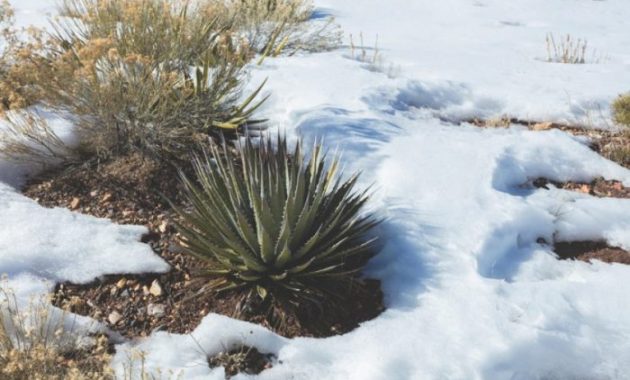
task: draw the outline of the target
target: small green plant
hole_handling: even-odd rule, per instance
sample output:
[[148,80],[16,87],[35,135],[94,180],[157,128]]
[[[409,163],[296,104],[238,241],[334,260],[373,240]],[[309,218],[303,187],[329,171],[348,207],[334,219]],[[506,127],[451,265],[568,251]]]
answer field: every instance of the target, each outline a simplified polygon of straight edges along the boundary
[[626,94],[618,97],[612,104],[612,110],[614,121],[619,124],[630,128],[630,94]]
[[243,291],[247,299],[296,306],[311,302],[320,307],[325,298],[342,297],[344,285],[350,285],[374,252],[375,237],[369,234],[378,223],[372,216],[359,214],[368,199],[366,192],[355,193],[354,189],[358,176],[343,181],[336,176],[338,161],[334,159],[327,168],[321,146],[315,145],[310,160],[305,158],[299,143],[290,152],[285,138],[278,136],[274,150],[273,138],[265,137],[257,146],[249,139],[234,151],[225,146],[212,146],[208,154],[194,161],[196,181],[181,175],[187,197],[192,208],[188,211],[177,209],[183,221],[177,226],[182,237],[181,244],[188,253],[206,262],[210,279],[206,288],[218,291],[236,289]]

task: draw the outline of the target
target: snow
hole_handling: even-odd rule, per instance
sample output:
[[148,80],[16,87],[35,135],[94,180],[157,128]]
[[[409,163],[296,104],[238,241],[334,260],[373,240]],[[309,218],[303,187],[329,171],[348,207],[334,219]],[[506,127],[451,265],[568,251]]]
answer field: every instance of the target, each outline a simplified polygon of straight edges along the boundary
[[[359,33],[363,33],[365,46],[373,48],[378,34],[378,47],[385,59],[399,67],[405,75],[422,83],[438,82],[448,86],[460,87],[472,93],[474,99],[488,98],[493,100],[494,113],[529,119],[553,119],[597,124],[607,117],[609,101],[620,93],[628,91],[627,84],[630,80],[630,37],[626,32],[628,4],[625,0],[594,1],[584,0],[456,0],[424,1],[392,0],[385,3],[375,0],[348,1],[320,0],[316,3],[336,16],[345,31],[354,35],[355,45]],[[588,40],[587,60],[593,56],[602,57],[597,64],[575,65],[553,64],[545,62],[547,55],[545,36],[552,32],[556,38],[570,34],[574,37]]]
[[134,226],[118,226],[106,220],[78,214],[62,208],[47,209],[5,187],[0,187],[0,206],[4,215],[0,220],[0,273],[12,276],[23,273],[30,273],[55,282],[68,281],[76,283],[86,283],[106,274],[120,273],[121,269],[126,273],[159,272],[167,271],[168,267],[164,261],[156,256],[148,245],[139,242],[139,238],[149,230],[144,227]]
[[[544,0],[342,1],[318,0],[319,14],[335,14],[346,32],[363,33],[367,46],[379,34],[379,50],[386,61],[383,72],[351,58],[350,49],[266,60],[264,65],[252,68],[252,89],[268,76],[267,90],[273,95],[261,111],[274,128],[305,140],[307,147],[316,139],[341,152],[346,171],[362,170],[361,186],[373,185],[372,210],[388,220],[382,227],[386,245],[368,267],[368,275],[381,279],[388,310],[349,334],[323,339],[284,339],[260,327],[210,313],[190,336],[156,332],[149,338],[119,345],[114,361],[119,373],[135,351],[143,351],[147,369],[178,372],[185,379],[223,379],[222,369],[208,369],[205,357],[244,343],[277,357],[273,367],[257,376],[263,379],[630,379],[630,308],[626,307],[630,286],[630,267],[617,264],[559,261],[545,242],[601,239],[630,250],[630,201],[598,198],[557,189],[535,189],[528,185],[539,176],[558,181],[588,181],[598,176],[619,180],[630,187],[630,171],[591,152],[587,140],[558,131],[531,132],[522,127],[480,129],[464,122],[473,117],[491,118],[505,115],[530,120],[574,122],[595,128],[611,128],[609,103],[630,84],[630,37],[627,30],[628,1]],[[0,270],[22,279],[23,293],[40,291],[35,279],[87,281],[106,273],[166,270],[165,264],[137,241],[143,228],[123,226],[57,209],[43,209],[0,183]],[[584,38],[606,58],[582,66],[546,63],[545,35],[550,32]],[[18,183],[18,170],[0,160],[0,181]],[[14,2],[26,17],[48,7],[46,2]],[[397,68],[395,76],[387,68],[390,63]]]

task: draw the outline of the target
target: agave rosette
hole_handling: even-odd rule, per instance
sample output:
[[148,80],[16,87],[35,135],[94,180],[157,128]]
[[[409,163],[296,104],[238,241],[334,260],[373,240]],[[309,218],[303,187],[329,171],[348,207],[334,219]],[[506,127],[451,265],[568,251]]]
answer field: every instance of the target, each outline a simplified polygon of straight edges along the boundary
[[335,285],[353,278],[373,254],[376,239],[370,232],[379,222],[370,215],[362,215],[360,211],[368,200],[367,191],[354,192],[358,174],[344,181],[337,175],[338,159],[333,159],[328,166],[320,145],[316,144],[309,160],[303,153],[299,142],[290,153],[285,138],[278,136],[275,148],[272,138],[264,138],[257,146],[248,138],[236,151],[225,145],[213,145],[205,156],[196,158],[193,165],[197,178],[196,182],[181,174],[187,198],[191,205],[190,211],[178,210],[183,220],[178,226],[183,246],[187,252],[209,263],[209,274],[214,277],[213,288],[222,290],[238,287],[249,287],[256,290],[263,299],[270,293],[278,290],[305,297],[325,291],[334,293]]

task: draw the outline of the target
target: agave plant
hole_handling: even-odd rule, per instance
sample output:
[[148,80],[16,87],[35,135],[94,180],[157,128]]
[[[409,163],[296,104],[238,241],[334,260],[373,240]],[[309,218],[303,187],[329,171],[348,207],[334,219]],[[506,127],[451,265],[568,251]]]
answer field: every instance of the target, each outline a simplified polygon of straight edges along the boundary
[[309,159],[305,158],[300,142],[290,152],[285,137],[278,136],[274,149],[274,138],[264,137],[257,146],[249,138],[235,150],[225,145],[213,145],[205,156],[196,158],[193,163],[197,182],[180,173],[187,197],[191,205],[190,211],[178,210],[182,220],[178,227],[181,237],[181,244],[188,253],[208,263],[207,273],[211,278],[207,287],[216,290],[240,288],[263,300],[269,297],[288,299],[294,306],[306,300],[320,303],[321,297],[340,292],[341,285],[350,283],[375,251],[374,246],[376,239],[370,231],[380,222],[370,215],[363,215],[359,212],[368,200],[367,192],[354,192],[358,174],[345,181],[336,175],[339,160],[333,159],[328,166],[320,145],[316,144]]

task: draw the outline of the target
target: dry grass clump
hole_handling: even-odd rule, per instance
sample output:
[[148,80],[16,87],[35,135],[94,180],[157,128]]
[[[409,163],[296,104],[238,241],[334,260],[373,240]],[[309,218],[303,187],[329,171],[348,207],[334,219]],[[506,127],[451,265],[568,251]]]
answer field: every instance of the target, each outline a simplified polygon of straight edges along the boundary
[[[106,158],[135,152],[170,161],[179,161],[210,140],[264,128],[263,120],[254,119],[253,114],[265,99],[256,101],[263,84],[240,102],[247,64],[259,53],[264,57],[292,49],[320,50],[334,45],[336,35],[328,23],[320,29],[314,30],[305,24],[312,12],[312,6],[306,0],[180,0],[62,0],[58,17],[53,19],[53,33],[33,31],[27,41],[20,41],[15,30],[7,29],[7,57],[0,62],[0,88],[5,87],[0,98],[5,109],[14,109],[40,103],[58,112],[73,116],[80,145],[75,156]],[[44,123],[35,123],[25,128],[22,122],[11,127],[11,133],[0,136],[0,142],[6,155],[33,150],[35,157],[54,150],[59,140]],[[11,18],[7,4],[7,19]]]
[[630,168],[630,94],[620,95],[613,103],[612,108],[613,118],[616,123],[625,127],[619,140],[619,142],[611,146],[608,153],[611,159],[612,160],[619,163],[625,167]]
[[352,34],[350,34],[350,59],[363,63],[367,69],[374,72],[378,72],[386,74],[388,77],[393,78],[397,77],[400,69],[391,64],[387,65],[385,60],[380,50],[379,45],[378,35],[376,35],[374,46],[373,48],[368,48],[364,43],[363,33],[359,33],[359,44],[356,45]]
[[103,337],[96,339],[92,346],[88,347],[71,331],[64,329],[63,316],[51,314],[49,304],[41,299],[34,300],[26,308],[21,309],[15,297],[10,291],[0,287],[0,378],[8,380],[22,380],[27,379],[40,380],[100,380],[113,379],[113,372],[108,368],[109,358],[107,351],[107,338]]
[[618,163],[626,168],[630,168],[630,145],[626,144],[627,145],[620,145],[612,147],[609,151],[608,154],[611,160]]
[[603,152],[605,156],[614,161],[627,168],[630,168],[630,93],[621,95],[612,103],[611,108],[612,115],[614,122],[622,127],[622,129],[612,143],[605,147]]
[[612,142],[603,148],[602,153],[604,156],[613,161],[618,163],[626,168],[630,168],[630,128],[625,128]]
[[630,128],[630,94],[626,94],[618,97],[612,104],[612,110],[614,121],[619,124]]
[[546,39],[548,58],[548,62],[552,62],[568,64],[586,64],[586,53],[588,44],[587,40],[577,39],[573,38],[570,34],[560,38],[557,43],[554,36],[551,33],[547,35]]
[[66,144],[57,136],[43,117],[34,112],[26,112],[22,110],[15,110],[5,114],[5,127],[0,134],[0,157],[19,162],[29,162],[39,164],[59,163],[73,156],[75,152],[68,148]]

